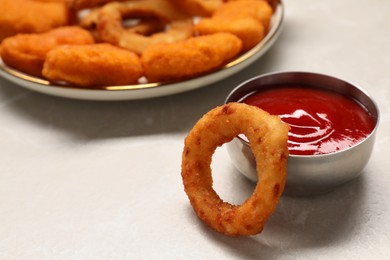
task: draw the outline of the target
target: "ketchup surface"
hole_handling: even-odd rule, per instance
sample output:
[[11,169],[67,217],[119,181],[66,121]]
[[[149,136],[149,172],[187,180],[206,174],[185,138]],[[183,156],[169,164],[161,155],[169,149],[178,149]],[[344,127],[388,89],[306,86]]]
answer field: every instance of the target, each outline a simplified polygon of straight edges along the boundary
[[369,135],[374,128],[374,121],[372,117],[364,107],[356,101],[335,92],[317,88],[294,86],[279,86],[255,92],[244,98],[241,102],[256,106],[274,115],[279,115],[282,121],[290,125],[288,145],[290,154],[297,155],[313,155],[326,154],[345,149],[359,142]]

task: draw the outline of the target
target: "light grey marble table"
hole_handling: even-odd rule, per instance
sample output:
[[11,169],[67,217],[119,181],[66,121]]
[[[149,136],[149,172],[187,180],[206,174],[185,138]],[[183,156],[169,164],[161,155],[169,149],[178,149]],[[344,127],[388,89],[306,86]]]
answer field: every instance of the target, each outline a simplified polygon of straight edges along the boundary
[[[265,56],[238,74],[207,87],[176,95],[137,101],[101,102],[65,99],[34,93],[0,78],[0,259],[258,259],[389,259],[390,251],[390,60],[390,0],[349,0],[339,1],[285,0],[285,24],[279,39]],[[374,97],[381,110],[381,121],[373,154],[361,177],[325,195],[306,198],[282,197],[276,212],[271,218],[260,235],[244,238],[229,238],[211,231],[197,219],[183,190],[180,173],[181,156],[184,138],[195,122],[208,110],[222,103],[227,95],[237,84],[258,74],[288,70],[302,70],[329,74],[358,84]],[[250,195],[255,186],[236,171],[224,147],[217,149],[212,166],[216,189],[225,200],[239,204]]]

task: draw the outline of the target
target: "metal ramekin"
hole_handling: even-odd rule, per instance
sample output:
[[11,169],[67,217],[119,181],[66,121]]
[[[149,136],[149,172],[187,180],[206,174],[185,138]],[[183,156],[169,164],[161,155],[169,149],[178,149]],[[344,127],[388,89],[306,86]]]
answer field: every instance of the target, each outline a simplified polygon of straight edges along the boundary
[[[360,102],[368,111],[373,117],[375,125],[374,129],[364,140],[353,146],[347,149],[332,153],[321,155],[289,155],[288,159],[286,187],[283,193],[287,195],[301,196],[321,194],[330,191],[336,187],[349,181],[359,176],[369,160],[374,146],[375,137],[379,122],[379,110],[374,100],[362,89],[348,82],[329,76],[321,74],[306,72],[282,72],[257,76],[237,86],[228,96],[225,103],[234,102],[239,102],[250,93],[274,85],[291,85],[298,84],[302,86],[319,88],[331,90],[350,97]],[[233,163],[240,172],[252,181],[257,182],[257,176],[255,166],[255,160],[247,141],[238,137],[226,145]]]

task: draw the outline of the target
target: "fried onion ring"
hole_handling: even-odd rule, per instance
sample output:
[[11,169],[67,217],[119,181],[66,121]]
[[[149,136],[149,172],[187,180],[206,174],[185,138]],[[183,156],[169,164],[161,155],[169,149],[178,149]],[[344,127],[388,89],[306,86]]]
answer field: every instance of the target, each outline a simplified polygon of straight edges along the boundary
[[263,39],[268,29],[273,11],[270,5],[266,1],[252,0],[239,0],[226,3],[216,10],[211,18],[201,18],[195,28],[196,32],[201,35],[212,34],[218,32],[229,32],[234,34],[240,38],[243,42],[243,50],[249,50]]
[[[281,121],[279,117],[273,116],[258,108],[241,103],[229,103],[211,110],[198,121],[185,139],[185,145],[182,156],[182,177],[185,191],[195,212],[199,218],[216,231],[230,236],[247,235],[254,235],[261,232],[265,223],[274,211],[285,185],[288,152],[287,143],[289,127]],[[252,195],[242,205],[233,205],[222,200],[215,191],[212,186],[213,181],[210,166],[213,154],[216,148],[231,140],[242,132],[248,139],[256,160],[256,167],[258,178],[258,182]]]
[[187,12],[192,15],[197,16],[210,16],[214,13],[217,8],[221,6],[224,2],[223,0],[170,0],[172,1],[181,7]]
[[84,87],[90,87],[114,85],[120,85],[135,84],[143,74],[142,66],[138,56],[132,52],[107,44],[78,45],[65,45],[57,47],[49,52],[47,55],[43,70],[43,76],[53,82],[62,81]]
[[148,47],[141,56],[141,60],[145,70],[146,77],[152,82],[159,82],[181,80],[197,76],[214,70],[224,65],[230,61],[240,53],[242,45],[241,40],[233,34],[227,33],[216,33],[216,34],[191,38],[186,40],[174,43],[159,43]]
[[60,45],[78,44],[91,44],[95,42],[92,36],[88,31],[76,26],[66,26],[54,29],[44,33],[30,34],[19,34],[5,39],[2,43],[0,50],[0,56],[5,64],[18,70],[31,75],[41,77],[43,66],[47,53],[52,49]]
[[[121,3],[114,2],[108,4],[101,8],[98,15],[97,30],[99,38],[107,42],[140,54],[146,47],[159,42],[174,42],[186,39],[192,36],[193,22],[193,18],[185,13],[175,5],[167,0],[135,0]],[[128,31],[123,27],[122,22],[123,18],[134,17],[136,18],[143,17],[156,17],[169,25],[165,31],[147,36],[142,35]]]
[[269,27],[271,19],[273,13],[273,9],[267,1],[263,0],[236,0],[226,3],[222,6],[214,13],[213,17],[219,17],[229,19],[244,19],[250,17],[255,19],[261,22],[266,29]]
[[[134,33],[142,35],[147,36],[163,31],[165,28],[165,23],[160,20],[161,19],[155,18],[141,18],[137,19],[133,19],[128,23],[124,27],[128,33]],[[90,12],[80,19],[79,25],[82,27],[91,31],[97,41],[101,42],[98,35],[96,31],[98,19],[100,8],[95,8],[90,10]]]
[[47,3],[29,0],[0,0],[0,42],[7,37],[15,35],[19,33],[38,33],[45,32],[58,27],[68,25],[72,19],[72,15],[66,7],[66,3],[56,2],[47,2]]
[[70,8],[74,10],[79,10],[101,6],[110,2],[117,1],[126,1],[124,0],[67,0],[67,3]]
[[[263,1],[269,2],[268,3],[272,8],[274,11],[281,2],[281,0],[260,0]],[[229,2],[234,1],[242,1],[240,0],[228,0]]]

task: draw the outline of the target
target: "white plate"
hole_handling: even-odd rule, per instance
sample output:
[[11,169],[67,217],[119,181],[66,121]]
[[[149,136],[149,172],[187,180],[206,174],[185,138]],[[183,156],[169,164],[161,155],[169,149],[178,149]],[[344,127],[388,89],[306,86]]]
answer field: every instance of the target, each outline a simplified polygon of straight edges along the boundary
[[258,45],[217,71],[192,79],[169,84],[159,83],[142,84],[121,86],[108,86],[97,89],[88,89],[75,86],[69,86],[53,85],[46,80],[39,78],[27,75],[4,65],[0,58],[0,76],[16,84],[34,91],[51,95],[76,99],[95,100],[127,100],[142,99],[168,95],[188,91],[206,86],[234,74],[248,66],[259,58],[274,44],[280,33],[283,20],[284,8],[282,4],[279,4],[274,13],[271,23],[270,30],[264,39]]

